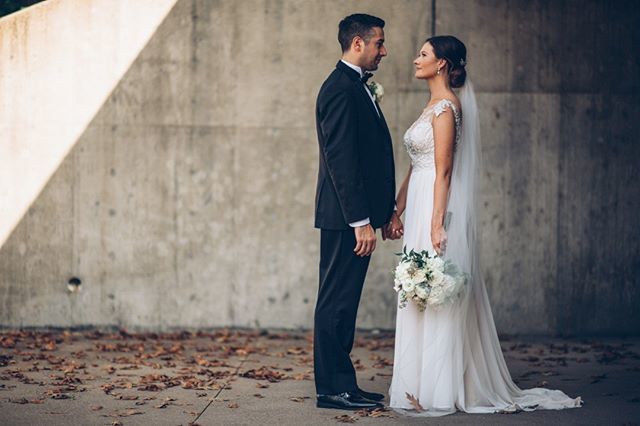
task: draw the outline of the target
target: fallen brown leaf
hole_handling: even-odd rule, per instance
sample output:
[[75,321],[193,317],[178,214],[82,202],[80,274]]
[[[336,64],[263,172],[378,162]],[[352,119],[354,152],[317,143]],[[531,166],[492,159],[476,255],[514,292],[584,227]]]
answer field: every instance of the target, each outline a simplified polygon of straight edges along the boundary
[[361,417],[391,417],[391,414],[389,410],[385,408],[377,408],[372,410],[362,409],[355,412],[357,414]]
[[112,366],[114,365],[104,365],[106,366],[102,366],[101,369],[105,370],[108,374],[112,374],[117,370]]
[[258,369],[252,369],[240,374],[241,377],[250,378],[252,379],[263,380],[265,379],[270,382],[278,382],[286,378],[286,375],[277,371],[268,368],[263,366]]
[[372,366],[374,368],[384,368],[388,366],[393,366],[393,361],[386,358],[381,358],[375,362]]
[[112,384],[110,383],[106,383],[101,385],[101,389],[106,393],[108,394],[116,387]]
[[292,376],[293,380],[299,381],[302,380],[311,380],[310,375],[305,373],[297,373],[299,374],[295,374]]
[[131,408],[117,413],[117,416],[120,417],[126,417],[136,415],[140,415],[145,413],[142,411]]
[[117,399],[122,400],[135,400],[139,399],[139,397],[135,395],[123,395],[121,394],[117,396]]
[[377,408],[369,412],[369,417],[391,417],[391,411],[385,408]]
[[42,348],[43,351],[55,351],[57,348],[56,343],[52,341],[46,343]]
[[354,423],[356,422],[358,418],[354,416],[350,416],[350,415],[345,414],[343,415],[336,416],[334,417],[338,422],[343,423]]
[[406,393],[405,394],[406,397],[417,412],[422,412],[424,409],[420,404],[418,399],[413,396],[412,394]]
[[155,392],[164,390],[167,387],[163,384],[159,384],[151,383],[153,384],[148,384],[144,386],[138,387],[137,390],[144,391],[151,391]]

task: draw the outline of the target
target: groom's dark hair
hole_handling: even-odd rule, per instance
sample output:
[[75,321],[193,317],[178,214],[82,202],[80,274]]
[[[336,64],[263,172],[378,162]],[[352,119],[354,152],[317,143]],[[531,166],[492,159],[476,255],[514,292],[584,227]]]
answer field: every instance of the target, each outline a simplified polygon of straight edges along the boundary
[[343,53],[349,50],[354,37],[359,36],[367,43],[368,43],[372,35],[372,31],[374,27],[384,28],[385,21],[377,17],[366,14],[353,14],[346,17],[339,23],[338,40],[341,46]]

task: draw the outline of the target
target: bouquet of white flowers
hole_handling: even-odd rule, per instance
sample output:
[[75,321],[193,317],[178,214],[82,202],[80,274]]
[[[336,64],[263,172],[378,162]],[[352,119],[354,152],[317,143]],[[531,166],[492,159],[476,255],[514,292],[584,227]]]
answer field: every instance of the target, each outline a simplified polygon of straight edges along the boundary
[[437,256],[432,256],[426,251],[416,252],[412,249],[409,253],[404,246],[403,252],[398,254],[402,257],[394,272],[394,290],[400,294],[400,308],[405,308],[409,300],[416,302],[421,312],[427,307],[437,307],[454,302],[465,288],[468,280],[468,275],[464,273],[453,263]]

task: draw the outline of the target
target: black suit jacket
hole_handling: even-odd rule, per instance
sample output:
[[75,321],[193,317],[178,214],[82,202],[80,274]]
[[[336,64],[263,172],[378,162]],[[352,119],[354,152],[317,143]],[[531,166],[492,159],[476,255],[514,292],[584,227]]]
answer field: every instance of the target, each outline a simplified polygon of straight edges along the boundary
[[392,144],[389,130],[381,110],[379,116],[357,72],[339,61],[335,69],[324,82],[317,97],[316,108],[316,124],[320,151],[318,180],[316,190],[315,227],[330,230],[344,230],[349,228],[349,224],[369,217],[372,227],[379,228],[390,220],[395,200],[395,175]]

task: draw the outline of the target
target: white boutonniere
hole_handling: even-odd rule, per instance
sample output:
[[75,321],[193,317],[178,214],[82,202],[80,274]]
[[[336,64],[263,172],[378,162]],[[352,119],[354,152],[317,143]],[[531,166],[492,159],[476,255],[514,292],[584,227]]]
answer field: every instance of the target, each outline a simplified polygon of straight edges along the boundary
[[384,95],[384,90],[382,85],[374,81],[368,81],[367,85],[371,93],[374,97],[376,102],[381,103],[382,100]]

